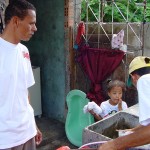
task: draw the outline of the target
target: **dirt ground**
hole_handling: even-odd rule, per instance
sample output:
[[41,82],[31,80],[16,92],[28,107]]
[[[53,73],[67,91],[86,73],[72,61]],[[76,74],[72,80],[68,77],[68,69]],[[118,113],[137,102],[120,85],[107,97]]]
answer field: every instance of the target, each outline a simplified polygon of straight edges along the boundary
[[65,131],[65,124],[56,120],[44,117],[38,118],[37,116],[36,118],[36,122],[38,127],[41,131],[43,135],[43,140],[41,144],[37,147],[37,150],[55,150],[60,147],[63,146],[68,146],[72,149],[78,148],[77,147],[70,143],[66,136]]

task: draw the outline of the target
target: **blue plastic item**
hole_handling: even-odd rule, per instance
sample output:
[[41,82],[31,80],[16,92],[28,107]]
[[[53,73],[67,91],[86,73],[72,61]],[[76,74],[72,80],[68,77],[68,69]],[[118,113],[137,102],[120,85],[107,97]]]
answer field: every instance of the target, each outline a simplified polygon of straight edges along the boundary
[[66,134],[69,141],[74,145],[80,147],[82,144],[82,135],[83,129],[87,126],[92,124],[93,122],[94,124],[94,117],[90,113],[84,114],[83,109],[83,108],[89,101],[90,100],[86,98],[86,94],[83,92],[79,90],[73,90],[69,92],[66,98],[67,105],[68,107],[68,111],[66,119],[65,128]]

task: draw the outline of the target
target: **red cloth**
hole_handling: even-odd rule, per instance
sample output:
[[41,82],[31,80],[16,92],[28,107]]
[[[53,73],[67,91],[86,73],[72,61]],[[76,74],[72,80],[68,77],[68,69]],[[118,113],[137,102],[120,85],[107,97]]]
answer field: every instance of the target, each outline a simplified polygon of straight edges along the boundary
[[80,45],[81,41],[82,41],[82,37],[85,33],[85,25],[83,21],[81,21],[78,26],[77,34],[75,43],[78,45]]
[[80,64],[82,68],[89,78],[91,82],[91,88],[89,92],[87,94],[87,98],[88,98],[92,101],[96,102],[99,106],[104,100],[102,87],[102,83],[108,76],[112,75],[111,74],[116,68],[120,63],[124,56],[124,52],[120,50],[102,49],[94,48],[90,48],[86,46],[80,48],[78,58],[77,56],[77,60]]

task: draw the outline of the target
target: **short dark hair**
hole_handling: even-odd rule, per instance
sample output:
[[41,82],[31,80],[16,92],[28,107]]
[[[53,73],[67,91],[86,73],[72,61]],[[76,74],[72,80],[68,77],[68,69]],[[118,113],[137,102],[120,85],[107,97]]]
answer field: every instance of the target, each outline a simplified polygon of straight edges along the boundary
[[134,71],[130,74],[133,74],[131,75],[136,74],[140,76],[147,74],[149,74],[150,72],[150,67],[145,67],[138,69]]
[[110,92],[113,87],[121,87],[123,92],[124,91],[126,90],[125,85],[126,84],[122,81],[118,80],[114,80],[112,81],[110,80],[107,86],[107,91]]
[[15,16],[16,16],[23,20],[28,13],[28,10],[32,10],[36,11],[36,8],[33,6],[34,5],[25,0],[12,0],[6,8],[5,13],[5,24],[8,24],[12,17]]

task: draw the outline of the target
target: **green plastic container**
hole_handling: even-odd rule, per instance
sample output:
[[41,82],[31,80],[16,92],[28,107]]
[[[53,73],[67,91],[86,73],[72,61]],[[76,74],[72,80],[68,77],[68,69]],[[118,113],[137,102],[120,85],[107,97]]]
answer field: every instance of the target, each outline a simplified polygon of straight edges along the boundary
[[68,107],[68,111],[65,124],[65,129],[68,140],[74,145],[78,147],[80,147],[82,144],[82,133],[84,128],[94,123],[94,117],[90,113],[84,114],[83,109],[83,108],[87,103],[88,105],[89,99],[86,98],[86,94],[83,92],[79,90],[73,90],[69,92],[66,98],[67,105]]

